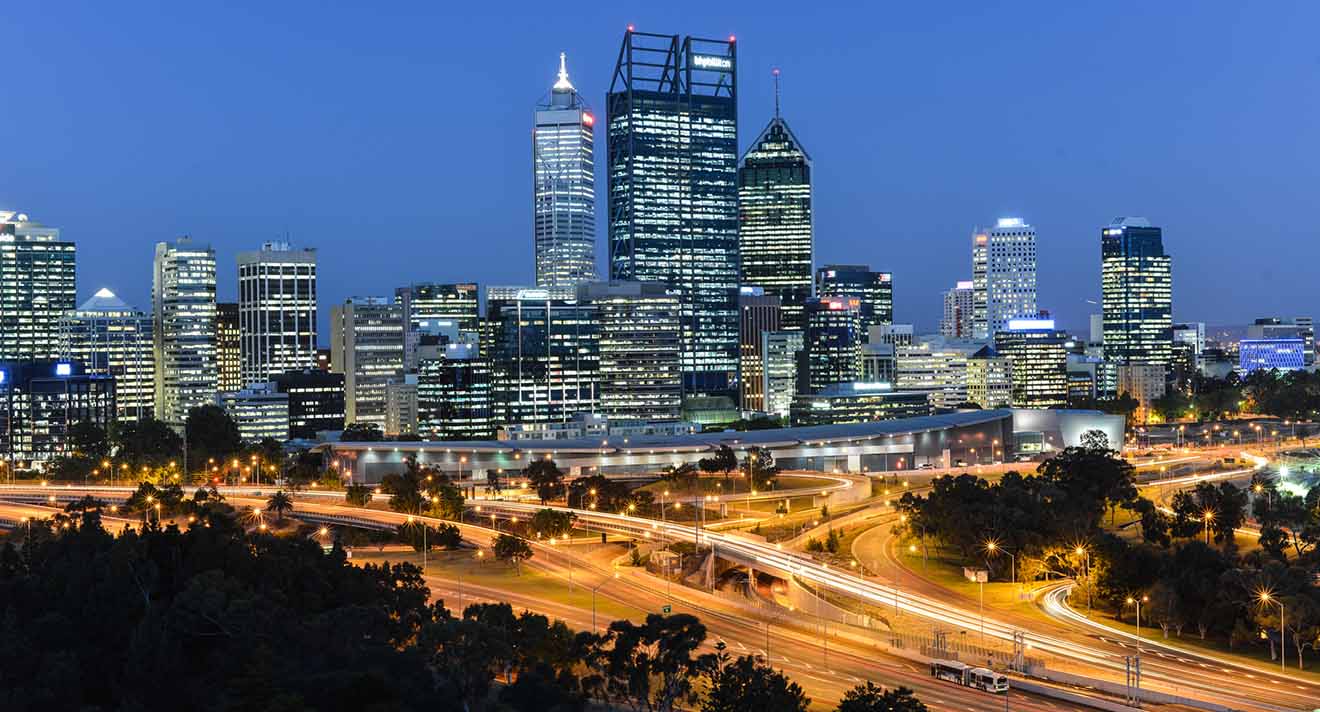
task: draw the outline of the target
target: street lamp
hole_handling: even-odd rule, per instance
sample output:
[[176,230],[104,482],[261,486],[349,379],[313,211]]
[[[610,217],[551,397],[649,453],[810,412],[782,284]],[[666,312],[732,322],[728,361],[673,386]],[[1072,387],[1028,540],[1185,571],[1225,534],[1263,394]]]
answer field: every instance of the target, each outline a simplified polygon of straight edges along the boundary
[[1091,583],[1089,575],[1089,551],[1083,546],[1079,545],[1073,550],[1076,555],[1083,558],[1084,562],[1084,575],[1087,581],[1088,616],[1092,606]]
[[1280,642],[1279,655],[1280,659],[1281,673],[1286,670],[1286,655],[1284,647],[1285,640],[1284,611],[1284,604],[1280,599],[1274,598],[1270,592],[1266,591],[1262,591],[1259,595],[1259,600],[1263,603],[1274,603],[1278,605],[1280,610]]
[[1208,547],[1210,543],[1210,523],[1214,520],[1213,512],[1206,510],[1203,514],[1203,520],[1204,524],[1203,528],[1205,532],[1205,542]]
[[1125,598],[1128,605],[1135,605],[1136,609],[1137,647],[1137,653],[1140,657],[1141,650],[1140,646],[1141,638],[1141,604],[1149,600],[1147,596],[1143,595],[1139,599],[1132,596]]
[[992,554],[1002,552],[1010,557],[1011,579],[1013,584],[1016,585],[1015,566],[1015,555],[1011,552],[999,546],[997,542],[991,540],[986,543],[986,550]]

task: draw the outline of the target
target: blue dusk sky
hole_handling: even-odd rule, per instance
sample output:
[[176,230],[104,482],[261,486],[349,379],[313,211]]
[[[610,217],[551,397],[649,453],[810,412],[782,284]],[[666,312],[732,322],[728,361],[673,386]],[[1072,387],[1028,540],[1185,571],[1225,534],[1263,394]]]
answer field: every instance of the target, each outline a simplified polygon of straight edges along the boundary
[[[567,52],[572,80],[600,115],[623,32],[629,22],[646,31],[739,38],[740,143],[749,144],[773,113],[771,67],[782,67],[784,114],[814,159],[817,263],[853,261],[895,273],[896,320],[936,328],[942,291],[970,274],[970,231],[1003,215],[1020,216],[1038,228],[1039,302],[1072,328],[1083,328],[1099,292],[1099,230],[1116,215],[1143,215],[1161,227],[1174,264],[1175,318],[1230,325],[1263,315],[1316,314],[1320,208],[1320,4],[1312,2],[953,2],[949,3],[671,2],[65,2],[10,0],[3,13],[0,209],[21,209],[79,243],[79,301],[105,285],[143,309],[149,304],[152,244],[186,233],[218,249],[221,300],[235,299],[235,253],[284,236],[319,250],[322,310],[352,294],[390,294],[394,286],[422,280],[517,284],[532,280],[530,124],[534,105],[553,83],[559,51]],[[597,129],[599,263],[605,264],[605,136]]]

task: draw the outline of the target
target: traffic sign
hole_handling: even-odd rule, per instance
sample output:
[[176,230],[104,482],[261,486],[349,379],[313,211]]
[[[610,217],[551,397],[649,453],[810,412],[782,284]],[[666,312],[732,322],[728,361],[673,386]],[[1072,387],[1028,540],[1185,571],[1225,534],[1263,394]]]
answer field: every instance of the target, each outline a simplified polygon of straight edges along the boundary
[[670,614],[672,611],[672,606],[670,605],[666,605],[662,606],[662,613],[666,614]]

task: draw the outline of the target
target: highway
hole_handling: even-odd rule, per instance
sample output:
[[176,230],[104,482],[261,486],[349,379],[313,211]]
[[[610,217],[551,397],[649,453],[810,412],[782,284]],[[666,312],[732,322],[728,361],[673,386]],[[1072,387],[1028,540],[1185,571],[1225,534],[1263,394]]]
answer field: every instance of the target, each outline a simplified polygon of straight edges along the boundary
[[[1145,687],[1220,702],[1234,708],[1269,711],[1312,709],[1314,700],[1320,697],[1320,687],[1273,675],[1259,675],[1259,681],[1225,689],[1221,674],[1236,670],[1172,660],[1146,666]],[[713,543],[723,556],[784,577],[789,576],[878,605],[891,606],[896,594],[892,587],[876,581],[865,580],[807,557],[737,535],[703,530],[699,534],[702,544]],[[1087,637],[1077,640],[1075,630],[1040,630],[1040,620],[1018,621],[997,611],[984,619],[987,636],[1010,641],[1015,631],[1023,631],[1034,656],[1046,655],[1067,662],[1070,670],[1112,680],[1122,680],[1122,657],[1132,652],[1120,643]],[[573,509],[582,526],[644,539],[693,540],[698,532],[691,525],[663,523],[637,517]],[[946,590],[939,598],[901,586],[897,594],[901,610],[950,626],[976,631],[981,625],[974,606],[950,605]],[[402,515],[380,510],[352,508],[320,498],[314,503],[300,498],[299,508],[390,522],[402,521]],[[526,516],[542,508],[539,504],[474,500],[469,504],[513,516]],[[262,507],[265,500],[230,497],[236,503]],[[71,495],[80,494],[79,488],[60,488]],[[883,570],[881,566],[871,564],[871,570]]]

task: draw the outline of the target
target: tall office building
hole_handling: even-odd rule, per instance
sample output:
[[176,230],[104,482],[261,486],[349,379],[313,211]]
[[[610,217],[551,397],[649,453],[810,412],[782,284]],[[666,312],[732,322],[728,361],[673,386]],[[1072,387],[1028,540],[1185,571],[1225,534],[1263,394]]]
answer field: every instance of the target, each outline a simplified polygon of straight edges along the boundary
[[739,244],[741,285],[763,288],[766,294],[778,297],[781,303],[783,329],[800,331],[804,326],[804,302],[812,296],[813,234],[811,159],[780,115],[776,91],[776,112],[773,118],[743,157],[738,176],[739,194]]
[[216,266],[214,250],[208,245],[195,244],[189,237],[181,237],[173,243],[159,242],[155,249],[153,277],[153,323],[156,418],[180,426],[191,407],[214,404],[218,390],[216,320]]
[[677,288],[682,310],[684,395],[734,397],[738,355],[738,146],[735,42],[634,32],[630,27],[624,38],[608,96],[609,255],[611,279],[667,283]]
[[806,304],[807,326],[804,336],[804,359],[806,364],[805,380],[805,392],[815,393],[830,386],[859,380],[862,373],[861,300],[855,297],[822,297],[810,299]]
[[242,352],[242,335],[239,303],[216,303],[215,334],[215,343],[218,392],[222,393],[239,391],[244,388]]
[[345,426],[345,379],[343,375],[313,368],[273,375],[271,380],[277,392],[287,394],[288,400],[289,437],[297,439],[315,439],[320,431],[342,431]]
[[609,418],[653,421],[678,420],[681,414],[682,400],[682,379],[680,361],[680,308],[677,297],[665,284],[633,282],[585,283],[578,287],[578,301],[594,305],[599,323],[599,378],[598,411]]
[[108,289],[103,288],[74,311],[68,312],[60,322],[61,358],[81,363],[87,374],[110,376],[114,379],[116,418],[121,422],[135,421],[154,414],[155,379],[152,317],[126,304]]
[[1171,259],[1164,253],[1161,228],[1151,226],[1147,219],[1136,217],[1119,217],[1102,230],[1102,305],[1104,324],[1104,358],[1119,363],[1149,363],[1168,367],[1171,361],[1172,309]]
[[860,305],[859,315],[863,342],[869,342],[870,327],[894,322],[892,273],[871,271],[867,265],[825,265],[816,271],[816,293],[818,297],[858,298]]
[[975,329],[974,318],[974,290],[972,281],[958,281],[954,288],[945,292],[943,296],[943,313],[941,321],[940,332],[942,336],[952,338],[969,339],[974,338]]
[[541,287],[568,286],[596,279],[595,246],[594,116],[569,80],[564,56],[561,52],[558,79],[545,99],[536,108],[533,135],[534,182],[534,227],[536,284]]
[[1068,394],[1067,353],[1064,345],[1070,337],[1064,332],[1056,331],[1053,319],[1015,319],[1009,321],[995,335],[995,351],[1007,360],[1010,371],[1010,398],[1012,406],[1018,408],[1049,408],[1066,406]]
[[258,251],[242,252],[237,256],[241,342],[242,378],[244,385],[268,381],[272,375],[311,367],[315,362],[317,343],[317,265],[315,249],[293,249],[288,242],[267,242]]
[[477,283],[415,283],[410,286],[395,288],[395,303],[401,305],[405,319],[406,367],[411,370],[417,367],[417,350],[423,336],[458,335],[448,340],[476,340],[480,330],[479,307],[479,289]]
[[491,396],[496,424],[508,424],[568,421],[575,413],[595,410],[599,390],[600,326],[595,306],[572,299],[554,299],[548,290],[528,288],[515,293],[511,299],[488,300],[488,318],[493,324],[490,361],[492,365]]
[[783,419],[788,419],[797,387],[798,379],[797,368],[804,346],[803,341],[804,331],[770,331],[760,333],[762,361],[761,371],[763,384],[761,390],[764,402],[761,411]]
[[331,370],[343,374],[345,381],[345,424],[373,423],[384,429],[386,409],[386,388],[392,380],[401,380],[404,370],[404,321],[402,307],[383,297],[354,297],[331,309]]
[[488,361],[479,357],[477,346],[469,344],[448,344],[430,353],[424,353],[419,360],[417,379],[418,421],[417,433],[428,440],[480,440],[493,438],[495,434],[491,398],[491,369]]
[[1012,402],[1011,368],[1007,358],[1000,355],[991,346],[986,345],[970,356],[967,362],[967,400],[987,410],[1008,407]]
[[997,332],[1005,328],[1010,319],[1034,317],[1037,313],[1037,283],[1036,230],[1019,218],[1000,218],[993,229],[975,231],[973,237],[973,338],[990,339]]
[[76,248],[73,242],[61,239],[59,230],[29,220],[26,214],[0,210],[0,359],[20,360],[54,358],[58,355],[60,346],[59,320],[76,305]]
[[762,288],[743,286],[740,291],[740,371],[739,376],[740,406],[744,411],[766,412],[764,373],[763,333],[782,330],[783,313],[780,297],[772,294],[766,294]]

